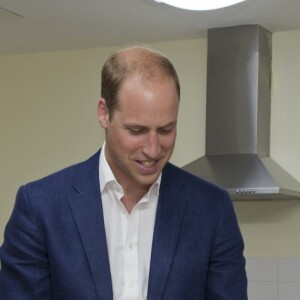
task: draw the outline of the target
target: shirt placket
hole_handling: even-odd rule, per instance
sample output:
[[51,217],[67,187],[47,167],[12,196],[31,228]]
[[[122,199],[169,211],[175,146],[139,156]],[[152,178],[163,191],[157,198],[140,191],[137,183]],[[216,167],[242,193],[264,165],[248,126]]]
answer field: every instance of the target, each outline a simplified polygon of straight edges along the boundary
[[125,282],[124,291],[124,299],[128,300],[131,299],[138,299],[139,286],[138,285],[139,280],[138,277],[139,276],[138,271],[139,267],[138,262],[138,246],[137,248],[138,240],[139,216],[139,211],[136,206],[128,217],[128,228],[126,237],[125,241],[124,262],[124,284]]

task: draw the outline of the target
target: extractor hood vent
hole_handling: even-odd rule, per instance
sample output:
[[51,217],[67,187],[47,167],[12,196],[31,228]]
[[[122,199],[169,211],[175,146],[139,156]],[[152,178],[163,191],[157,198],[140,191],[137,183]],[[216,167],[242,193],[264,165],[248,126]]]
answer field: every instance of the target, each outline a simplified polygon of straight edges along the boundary
[[270,132],[271,78],[272,48],[271,33],[259,25],[242,25],[208,30],[207,86],[206,131],[206,137],[205,156],[190,163],[182,168],[211,181],[227,189],[233,199],[281,199],[300,198],[300,184],[273,160],[269,156]]

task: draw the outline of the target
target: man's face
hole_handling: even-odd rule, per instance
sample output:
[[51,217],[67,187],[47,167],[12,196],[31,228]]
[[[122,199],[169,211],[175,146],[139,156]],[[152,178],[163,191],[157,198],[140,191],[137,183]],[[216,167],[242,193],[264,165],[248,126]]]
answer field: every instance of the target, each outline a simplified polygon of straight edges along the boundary
[[133,75],[125,80],[121,88],[118,98],[118,106],[110,120],[104,99],[99,100],[98,115],[100,125],[106,130],[106,143],[105,154],[108,162],[117,180],[124,189],[138,188],[139,189],[147,190],[158,177],[163,168],[170,158],[174,149],[176,136],[176,129],[179,101],[173,81],[168,79],[154,80],[144,80],[138,75]]

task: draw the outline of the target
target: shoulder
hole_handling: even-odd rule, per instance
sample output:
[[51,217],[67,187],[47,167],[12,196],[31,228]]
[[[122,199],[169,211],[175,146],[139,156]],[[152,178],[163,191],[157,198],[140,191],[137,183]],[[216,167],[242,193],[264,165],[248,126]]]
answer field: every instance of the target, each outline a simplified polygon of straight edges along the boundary
[[168,163],[165,168],[163,173],[164,177],[174,181],[174,182],[181,183],[184,188],[186,188],[190,189],[194,191],[205,191],[211,193],[223,194],[227,194],[227,191],[221,187],[200,177],[186,171],[181,168],[174,165],[170,163]]
[[24,214],[28,215],[32,214],[42,223],[46,220],[57,220],[57,214],[61,214],[65,216],[69,215],[69,202],[77,198],[80,193],[96,193],[99,189],[98,170],[99,152],[98,152],[87,160],[73,165],[56,172],[45,177],[28,183],[20,187],[17,193],[14,209],[14,215]]
[[79,182],[88,181],[88,177],[96,177],[98,173],[99,154],[99,150],[98,152],[85,161],[77,163],[55,172],[37,180],[27,183],[20,189],[24,189],[34,194],[39,193],[47,194],[56,191],[62,191],[68,189],[73,184],[79,181]]
[[190,209],[195,209],[195,211],[199,210],[209,212],[216,215],[221,215],[223,211],[228,209],[233,211],[233,204],[228,192],[226,190],[219,186],[202,178],[192,174],[178,167],[168,163],[165,168],[163,174],[162,180],[162,184],[166,184],[173,188],[178,190],[177,193],[180,194],[181,201],[186,201]]

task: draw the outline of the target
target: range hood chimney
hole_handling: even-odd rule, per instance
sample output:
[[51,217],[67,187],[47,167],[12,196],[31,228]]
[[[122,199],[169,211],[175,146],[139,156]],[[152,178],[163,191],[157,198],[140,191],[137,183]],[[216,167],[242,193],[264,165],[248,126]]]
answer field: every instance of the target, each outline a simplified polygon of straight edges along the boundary
[[281,199],[300,198],[300,184],[273,160],[269,157],[270,137],[271,76],[272,46],[271,33],[259,25],[244,25],[231,27],[208,29],[207,86],[206,131],[206,139],[205,156],[197,159],[182,168],[215,183],[227,189],[233,199]]

